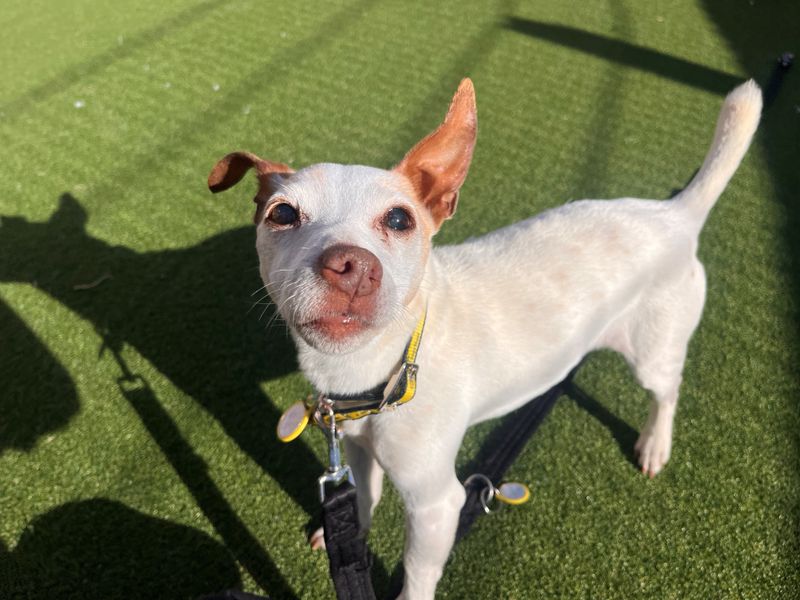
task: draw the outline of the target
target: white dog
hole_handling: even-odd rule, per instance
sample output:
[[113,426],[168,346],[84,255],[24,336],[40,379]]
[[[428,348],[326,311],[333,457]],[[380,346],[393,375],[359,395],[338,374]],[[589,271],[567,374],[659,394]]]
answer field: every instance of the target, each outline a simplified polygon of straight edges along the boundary
[[[556,384],[591,350],[610,347],[624,355],[642,386],[654,394],[649,417],[635,446],[643,473],[657,475],[670,456],[672,427],[688,340],[701,319],[706,286],[704,270],[696,255],[698,237],[707,215],[744,156],[759,121],[762,102],[759,88],[752,80],[736,88],[723,103],[711,149],[698,173],[686,189],[669,202],[634,199],[574,202],[460,245],[432,248],[431,238],[454,212],[476,143],[476,109],[472,82],[463,80],[442,125],[419,143],[392,169],[319,163],[297,171],[241,151],[222,158],[208,178],[214,192],[233,186],[253,166],[258,174],[256,225],[261,278],[295,339],[302,371],[322,395],[375,396],[407,361],[418,364],[415,395],[413,378],[401,372],[403,401],[397,408],[342,422],[347,457],[357,484],[361,525],[368,527],[387,473],[402,496],[407,514],[403,598],[432,598],[453,542],[465,491],[455,474],[454,461],[465,431],[470,425],[508,413]],[[424,317],[424,328],[415,360],[406,356],[410,338]]]

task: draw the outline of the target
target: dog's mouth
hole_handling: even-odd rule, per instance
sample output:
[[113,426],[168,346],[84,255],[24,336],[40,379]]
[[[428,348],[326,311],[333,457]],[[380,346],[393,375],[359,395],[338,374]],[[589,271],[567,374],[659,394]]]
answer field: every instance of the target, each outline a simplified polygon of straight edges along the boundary
[[298,329],[305,334],[310,334],[314,337],[322,336],[328,340],[336,342],[345,340],[361,333],[370,327],[370,321],[362,316],[349,312],[341,312],[343,313],[327,314],[302,323],[298,325]]

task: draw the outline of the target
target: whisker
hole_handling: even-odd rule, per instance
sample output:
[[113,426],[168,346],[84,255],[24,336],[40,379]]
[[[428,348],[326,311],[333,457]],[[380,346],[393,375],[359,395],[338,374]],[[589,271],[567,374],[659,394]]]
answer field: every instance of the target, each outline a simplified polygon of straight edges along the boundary
[[[283,291],[284,289],[289,287],[293,283],[297,286],[297,289],[288,297],[283,301],[279,307],[276,307],[276,314],[280,314],[280,311],[284,308],[286,304],[294,298],[298,293],[300,291],[302,282],[287,282],[279,291]],[[268,307],[264,309],[259,317],[259,321],[263,317]]]
[[252,296],[258,293],[263,290],[267,287],[267,284],[265,284],[251,293],[251,297]]

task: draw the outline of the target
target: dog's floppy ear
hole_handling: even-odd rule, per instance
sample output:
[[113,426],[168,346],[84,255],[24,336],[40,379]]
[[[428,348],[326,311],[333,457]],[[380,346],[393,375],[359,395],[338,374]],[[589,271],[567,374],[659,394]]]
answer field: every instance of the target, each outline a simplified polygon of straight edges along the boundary
[[208,187],[214,193],[226,190],[239,182],[250,168],[255,167],[261,185],[265,184],[270,174],[290,174],[294,172],[291,168],[284,164],[267,161],[249,152],[240,151],[231,153],[222,158],[214,167],[208,177]]
[[262,219],[267,197],[272,193],[272,175],[287,175],[295,172],[287,165],[265,160],[249,152],[240,151],[228,154],[215,165],[208,177],[208,187],[214,193],[226,190],[239,182],[250,168],[255,167],[260,185],[259,192],[254,199],[257,207],[253,220],[257,226]]
[[419,198],[432,214],[437,228],[455,213],[459,190],[465,179],[471,161],[477,133],[477,116],[474,89],[470,78],[465,78],[460,84],[454,96],[444,121],[437,129],[414,146],[394,169],[408,178],[412,184]]

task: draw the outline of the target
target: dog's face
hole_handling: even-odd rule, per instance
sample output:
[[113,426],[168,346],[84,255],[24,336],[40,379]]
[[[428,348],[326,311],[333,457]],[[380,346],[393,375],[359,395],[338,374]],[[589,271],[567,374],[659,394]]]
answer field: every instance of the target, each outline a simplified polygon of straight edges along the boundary
[[261,275],[274,304],[291,329],[311,346],[325,353],[347,353],[359,348],[394,320],[401,318],[420,286],[424,274],[432,238],[444,220],[454,215],[459,190],[467,174],[476,137],[476,111],[471,81],[463,81],[441,126],[417,144],[393,170],[331,164],[316,164],[295,172],[285,165],[267,161],[249,153],[233,153],[220,160],[209,177],[209,186],[215,193],[236,184],[251,166],[257,170],[259,185],[256,201],[257,246]]
[[289,326],[309,344],[325,352],[345,352],[356,347],[401,314],[419,286],[433,229],[430,213],[415,202],[414,193],[404,178],[395,173],[368,167],[318,164],[276,181],[269,197],[264,199],[263,215],[257,227],[257,244],[261,275],[273,300]]

